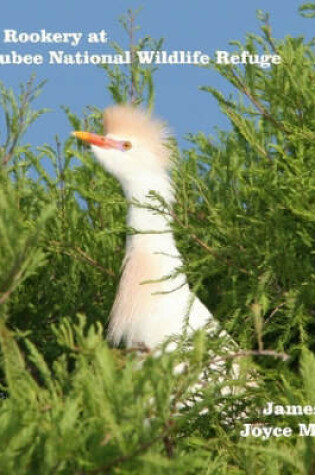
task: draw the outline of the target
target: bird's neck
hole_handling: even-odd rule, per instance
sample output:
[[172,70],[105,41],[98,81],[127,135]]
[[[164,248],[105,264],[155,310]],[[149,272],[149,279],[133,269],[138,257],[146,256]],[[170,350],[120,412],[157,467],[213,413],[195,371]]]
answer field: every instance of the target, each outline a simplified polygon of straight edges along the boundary
[[146,177],[141,176],[137,179],[132,180],[132,183],[127,186],[123,186],[125,194],[129,202],[129,207],[127,217],[127,225],[134,230],[135,234],[131,234],[127,240],[127,247],[131,245],[134,247],[135,245],[156,248],[157,243],[166,245],[167,246],[174,245],[174,241],[170,225],[172,219],[161,201],[171,205],[174,200],[174,194],[171,180],[166,173],[164,175],[155,177],[150,176]]

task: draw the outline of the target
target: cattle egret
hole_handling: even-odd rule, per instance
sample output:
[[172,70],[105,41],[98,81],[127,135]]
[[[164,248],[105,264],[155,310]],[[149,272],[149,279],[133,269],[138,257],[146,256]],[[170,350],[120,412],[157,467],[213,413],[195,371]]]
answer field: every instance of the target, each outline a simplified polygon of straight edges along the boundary
[[136,347],[143,346],[152,349],[173,335],[181,335],[186,328],[188,333],[205,326],[215,330],[218,326],[212,315],[202,302],[191,292],[185,275],[178,270],[182,268],[183,260],[177,248],[171,228],[171,217],[163,211],[162,200],[171,205],[174,201],[174,192],[170,175],[171,161],[171,151],[166,142],[167,131],[164,125],[141,110],[129,105],[119,105],[106,108],[104,115],[104,136],[81,131],[73,132],[74,136],[89,144],[100,164],[111,174],[119,180],[129,204],[126,224],[136,232],[127,237],[125,258],[123,262],[122,275],[115,301],[110,316],[109,337],[115,346],[123,340],[127,347]]

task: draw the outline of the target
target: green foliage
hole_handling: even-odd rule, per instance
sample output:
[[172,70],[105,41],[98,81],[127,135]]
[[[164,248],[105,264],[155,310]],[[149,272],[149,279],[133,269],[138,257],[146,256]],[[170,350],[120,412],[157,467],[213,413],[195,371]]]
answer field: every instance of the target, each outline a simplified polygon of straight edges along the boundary
[[[263,23],[261,36],[249,34],[244,43],[232,42],[237,50],[281,54],[282,63],[267,70],[251,64],[244,67],[211,65],[234,86],[235,94],[228,97],[209,86],[201,88],[215,97],[231,124],[227,132],[218,130],[215,138],[201,132],[189,136],[191,143],[173,173],[178,201],[174,210],[170,210],[179,247],[185,259],[185,269],[192,287],[241,346],[238,361],[257,366],[259,386],[245,388],[241,394],[222,394],[221,387],[233,384],[212,374],[212,380],[199,390],[198,398],[191,392],[202,370],[211,363],[211,354],[219,355],[228,367],[233,361],[222,352],[223,339],[209,339],[205,332],[197,332],[189,342],[183,340],[175,352],[162,351],[159,357],[140,352],[109,349],[105,337],[108,315],[116,291],[124,249],[126,202],[116,181],[95,163],[89,150],[70,138],[62,145],[57,137],[54,145],[43,144],[35,149],[22,141],[25,131],[43,112],[32,108],[43,84],[36,85],[33,78],[17,96],[0,84],[0,101],[7,129],[0,150],[0,343],[1,349],[0,474],[113,473],[302,474],[314,473],[314,437],[298,437],[298,423],[314,423],[314,416],[264,416],[256,412],[269,401],[284,405],[315,405],[314,260],[315,213],[314,148],[314,51],[302,38],[273,39],[268,15],[258,12]],[[106,68],[113,101],[143,103],[152,108],[154,99],[153,69],[145,70],[136,61],[126,70]],[[293,427],[293,436],[265,440],[239,437],[244,422]],[[101,131],[101,111],[89,105],[80,118],[64,107],[72,129]],[[134,44],[134,13],[122,20],[134,52],[142,48],[159,49],[162,43],[148,37]],[[189,363],[185,372],[174,374],[174,368],[182,361]],[[309,13],[314,4],[305,4],[299,11]],[[250,353],[255,359],[250,363],[243,358]],[[246,405],[247,420],[240,416]],[[292,358],[283,362],[283,352]],[[242,377],[237,384],[244,389]]]
[[216,308],[216,315],[226,318],[229,314],[228,328],[247,344],[249,337],[253,343],[260,338],[255,327],[255,308],[263,320],[262,330],[265,343],[280,351],[298,349],[303,343],[314,349],[314,328],[312,315],[314,311],[314,196],[315,184],[313,171],[314,147],[314,51],[300,38],[288,37],[276,44],[269,31],[263,30],[263,37],[248,35],[245,44],[238,48],[255,53],[278,53],[282,59],[281,65],[263,71],[257,64],[243,67],[212,65],[238,90],[238,95],[227,97],[210,87],[201,87],[203,91],[210,93],[217,99],[224,114],[230,119],[232,129],[228,132],[218,131],[218,138],[209,137],[201,132],[189,137],[194,147],[187,152],[178,176],[180,205],[177,212],[181,238],[186,242],[189,236],[201,246],[195,250],[195,259],[190,258],[187,264],[192,276],[200,274],[200,264],[205,270],[205,283],[212,291],[203,293],[210,308]]
[[[153,75],[157,68],[154,64],[141,64],[138,59],[137,52],[146,49],[156,51],[161,50],[163,43],[163,37],[156,41],[147,35],[140,39],[136,42],[135,34],[140,28],[135,23],[136,18],[141,9],[136,11],[128,10],[127,15],[123,15],[119,21],[128,37],[129,43],[128,48],[131,55],[131,63],[124,66],[124,68],[118,65],[111,66],[106,64],[102,66],[105,70],[109,79],[108,89],[113,99],[117,103],[123,103],[130,102],[136,105],[140,105],[144,102],[149,110],[152,110],[154,103],[154,92]],[[112,42],[111,45],[116,53],[123,55],[125,50],[116,42]]]
[[310,18],[314,18],[315,16],[315,3],[307,3],[305,4],[304,4],[299,7],[299,11],[303,17]]
[[[189,467],[200,470],[207,463],[208,453],[203,449],[200,458],[194,460],[189,452],[185,455],[179,447],[180,458],[174,460],[163,457],[165,447],[171,450],[174,432],[186,430],[187,415],[173,419],[174,404],[185,401],[189,393],[189,384],[198,377],[202,361],[199,356],[206,356],[202,337],[195,338],[195,347],[190,356],[191,364],[189,377],[181,374],[173,377],[174,365],[179,362],[181,354],[169,353],[159,358],[143,357],[143,368],[139,368],[139,358],[132,353],[117,356],[107,347],[100,324],[87,327],[85,318],[79,315],[77,323],[65,319],[53,332],[58,344],[65,349],[50,369],[36,348],[27,338],[23,338],[27,356],[26,362],[22,355],[11,332],[1,326],[0,337],[4,355],[4,365],[10,397],[2,403],[0,444],[3,449],[0,455],[0,466],[4,473],[63,473],[71,473],[79,468],[88,473],[106,472],[112,468],[122,465],[124,470],[133,473],[150,473],[156,469],[158,473],[173,468],[178,474]],[[219,420],[219,414],[213,403],[222,400],[217,389],[211,388],[197,408],[210,407],[214,412],[214,419]],[[195,420],[199,413],[194,409],[190,414],[190,421]],[[197,439],[193,439],[191,451],[200,444]]]

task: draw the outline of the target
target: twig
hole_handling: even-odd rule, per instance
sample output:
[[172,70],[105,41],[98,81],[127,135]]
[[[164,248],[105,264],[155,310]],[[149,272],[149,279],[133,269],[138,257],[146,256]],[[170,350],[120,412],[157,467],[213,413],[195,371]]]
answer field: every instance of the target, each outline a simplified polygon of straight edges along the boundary
[[240,357],[257,356],[268,356],[281,359],[286,362],[290,357],[289,355],[283,352],[277,352],[273,350],[243,350],[241,351],[227,354],[227,355],[215,357],[214,361],[215,363],[219,361],[226,361],[226,360]]
[[[79,260],[83,260],[87,262],[92,266],[97,268],[108,275],[112,277],[115,277],[115,272],[111,269],[106,268],[96,261],[90,256],[84,252],[81,248],[77,247],[73,247],[69,246],[71,250],[75,251],[80,256],[77,256],[70,252],[65,251],[67,250],[60,249],[60,251],[64,254],[74,258],[78,257],[82,257],[83,258]],[[50,244],[54,246],[66,247],[61,243],[57,241],[50,241]]]
[[174,213],[171,209],[170,214],[175,221],[183,228],[189,230],[191,238],[196,242],[204,249],[212,255],[217,259],[221,261],[226,265],[234,267],[237,267],[239,271],[247,275],[251,274],[245,269],[241,267],[236,266],[232,261],[228,261],[218,254],[209,246],[197,236],[194,232],[190,231],[191,230],[191,226],[187,225],[180,221],[180,220],[175,213]]
[[106,268],[100,264],[92,258],[81,249],[77,247],[74,247],[74,250],[80,255],[88,262],[93,266],[96,267],[105,272],[112,277],[115,277],[115,272],[111,269]]
[[132,459],[136,456],[140,455],[143,451],[149,448],[157,442],[162,440],[163,442],[165,438],[169,436],[169,428],[165,428],[162,434],[155,437],[148,442],[144,443],[133,452],[129,454],[121,455],[117,457],[107,464],[101,467],[84,472],[84,473],[95,474],[102,472],[107,474],[109,470],[118,465]]
[[133,352],[140,353],[151,354],[151,349],[144,345],[139,346],[135,347],[131,347],[125,348],[122,350],[124,354],[135,353]]
[[252,94],[243,82],[242,82],[233,69],[232,68],[231,72],[236,82],[239,87],[255,106],[262,115],[276,126],[277,128],[286,133],[290,132],[268,112],[265,108]]
[[64,164],[62,159],[61,144],[59,139],[57,135],[56,135],[55,139],[56,143],[56,150],[57,166],[59,178],[60,190],[60,203],[62,211],[62,219],[64,223],[65,215],[65,182],[64,177],[65,179],[64,170]]
[[136,101],[136,94],[133,69],[135,61],[135,49],[134,36],[135,28],[134,21],[135,23],[135,18],[131,9],[128,12],[129,27],[128,30],[130,47],[131,61],[130,67],[131,77],[130,94],[129,92],[130,98],[130,102],[133,103]]
[[15,262],[12,267],[9,273],[7,281],[11,283],[10,287],[4,292],[0,298],[0,305],[1,305],[10,297],[11,293],[15,290],[16,286],[16,284],[19,280],[21,277],[23,273],[21,269],[20,270],[20,265],[22,264],[24,257],[25,259],[26,248],[25,248]]
[[271,313],[268,318],[264,321],[264,325],[266,325],[271,319],[279,310],[281,308],[285,305],[285,302],[283,302],[276,307],[275,308]]
[[14,138],[11,146],[9,151],[8,152],[4,157],[2,161],[2,165],[4,166],[8,165],[7,164],[11,159],[14,153],[16,147],[18,143],[18,141],[20,137],[19,133],[17,133]]
[[274,42],[271,34],[272,32],[271,26],[269,20],[269,15],[268,15],[263,22],[267,28],[267,30],[265,30],[266,37],[274,53],[279,54],[278,51],[278,50]]
[[8,289],[4,294],[3,292],[3,294],[0,298],[0,305],[2,305],[10,296],[13,290],[13,288]]
[[[27,83],[27,87],[23,96],[22,95],[22,100],[20,106],[18,114],[18,124],[17,131],[13,139],[11,146],[9,150],[4,157],[2,161],[2,165],[4,166],[8,164],[14,154],[15,149],[21,136],[21,132],[23,129],[25,117],[25,108],[27,104],[32,93],[32,86],[35,78],[31,78]],[[8,137],[6,141],[6,145],[8,145],[10,141],[10,133],[11,132],[7,131]]]
[[174,443],[172,439],[169,435],[166,435],[163,439],[164,445],[166,452],[168,458],[172,458],[174,455]]

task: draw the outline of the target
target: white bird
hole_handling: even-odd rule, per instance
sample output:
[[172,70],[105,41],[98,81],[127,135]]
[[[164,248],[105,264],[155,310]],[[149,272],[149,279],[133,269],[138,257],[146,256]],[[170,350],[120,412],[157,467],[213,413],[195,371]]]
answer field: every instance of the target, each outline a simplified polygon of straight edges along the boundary
[[152,350],[169,337],[175,335],[181,335],[186,327],[188,333],[210,324],[210,328],[216,329],[218,325],[210,312],[200,300],[191,292],[185,275],[177,270],[183,266],[182,258],[177,248],[171,227],[171,219],[169,214],[163,214],[163,206],[157,195],[170,205],[174,202],[174,192],[170,175],[171,161],[171,151],[166,142],[167,130],[161,122],[150,117],[146,112],[129,105],[120,105],[107,108],[104,114],[104,136],[81,131],[73,132],[76,137],[90,144],[95,155],[100,164],[121,183],[125,195],[130,204],[127,216],[127,226],[136,230],[135,234],[129,235],[126,242],[126,250],[118,292],[110,316],[109,337],[115,346],[124,341],[127,347],[135,347],[144,346]]

